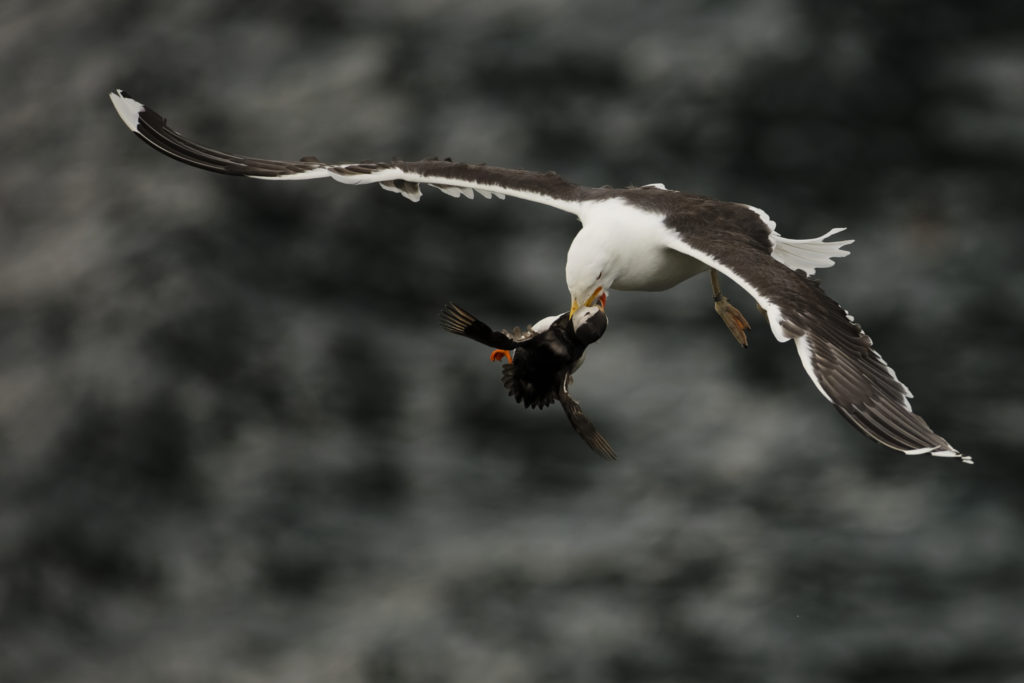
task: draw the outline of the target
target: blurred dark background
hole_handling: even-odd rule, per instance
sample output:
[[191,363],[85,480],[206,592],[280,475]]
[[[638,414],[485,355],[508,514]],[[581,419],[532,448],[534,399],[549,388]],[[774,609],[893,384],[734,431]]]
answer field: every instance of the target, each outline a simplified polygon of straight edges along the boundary
[[[0,10],[5,99],[0,125],[0,681],[526,682],[531,681],[1024,681],[1024,350],[1024,228],[1024,4],[997,1],[821,3],[804,0],[652,2],[378,0],[278,2],[8,0]],[[828,292],[855,314],[915,396],[914,408],[977,464],[891,453],[857,434],[815,392],[790,345],[778,345],[742,291],[728,290],[755,325],[750,350],[737,347],[713,312],[706,277],[661,294],[613,293],[610,333],[592,349],[572,391],[621,456],[603,463],[576,438],[560,411],[526,412],[506,397],[484,348],[439,330],[437,311],[449,299],[502,327],[565,310],[564,255],[576,227],[571,217],[526,203],[453,200],[430,190],[418,206],[375,188],[347,188],[327,181],[271,184],[209,175],[159,156],[124,130],[105,94],[117,86],[153,106],[188,136],[224,149],[269,157],[346,161],[434,156],[545,170],[591,185],[655,183],[764,207],[791,238],[848,225],[854,254],[819,275]]]

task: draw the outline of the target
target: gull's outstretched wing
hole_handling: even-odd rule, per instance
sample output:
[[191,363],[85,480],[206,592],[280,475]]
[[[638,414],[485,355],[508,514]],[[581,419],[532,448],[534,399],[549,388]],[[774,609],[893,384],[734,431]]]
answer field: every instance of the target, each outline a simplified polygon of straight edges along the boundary
[[882,445],[907,453],[961,458],[965,462],[973,462],[931,429],[923,419],[913,412],[909,400],[912,394],[872,346],[872,340],[841,306],[826,295],[817,282],[773,258],[758,217],[744,206],[713,202],[704,211],[716,211],[715,217],[696,215],[703,209],[693,206],[685,214],[666,216],[666,223],[671,229],[667,246],[697,259],[732,279],[746,290],[767,313],[773,333],[780,342],[793,340],[804,368],[817,388],[854,427]]
[[297,161],[278,161],[225,153],[191,141],[168,126],[165,118],[120,90],[114,90],[109,96],[116,110],[127,127],[153,148],[178,161],[212,172],[271,180],[295,180],[329,178],[345,184],[359,185],[376,183],[386,190],[399,193],[413,201],[421,199],[421,185],[431,186],[451,196],[472,198],[476,193],[487,199],[513,197],[553,207],[577,215],[586,189],[565,180],[556,174],[509,169],[479,164],[468,164],[442,160],[341,163],[326,163],[312,157],[305,157]]

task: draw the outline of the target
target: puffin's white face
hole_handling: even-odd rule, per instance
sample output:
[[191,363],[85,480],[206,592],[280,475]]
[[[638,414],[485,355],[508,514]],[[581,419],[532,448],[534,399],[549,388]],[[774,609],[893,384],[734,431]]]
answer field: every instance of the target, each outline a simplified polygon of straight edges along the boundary
[[608,326],[608,319],[602,304],[579,308],[571,318],[572,327],[579,341],[585,345],[593,343],[603,336]]

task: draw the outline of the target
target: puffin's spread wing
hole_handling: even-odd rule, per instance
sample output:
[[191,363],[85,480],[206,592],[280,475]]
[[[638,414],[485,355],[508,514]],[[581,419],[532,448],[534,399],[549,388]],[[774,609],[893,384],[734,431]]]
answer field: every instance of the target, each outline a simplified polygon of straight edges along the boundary
[[453,303],[449,302],[445,304],[441,311],[440,320],[441,327],[451,333],[464,336],[493,348],[508,350],[516,349],[518,343],[505,333],[495,331],[471,314]]
[[344,163],[332,164],[308,157],[295,161],[278,161],[229,154],[192,142],[168,126],[166,119],[145,105],[131,98],[120,89],[110,93],[110,99],[126,126],[150,146],[173,159],[212,172],[271,180],[300,180],[318,178],[330,178],[345,184],[359,185],[376,183],[386,190],[399,193],[412,201],[420,200],[422,183],[431,186],[451,196],[472,198],[475,193],[487,198],[513,197],[546,205],[578,215],[583,189],[553,173],[542,173],[440,160]]
[[604,436],[600,434],[590,420],[584,415],[581,405],[568,394],[568,384],[570,380],[570,376],[567,372],[558,394],[558,398],[573,428],[592,450],[604,457],[611,460],[616,459],[616,454],[611,446]]
[[823,292],[819,284],[799,271],[792,270],[772,257],[757,215],[741,205],[730,205],[736,207],[736,214],[731,221],[715,220],[713,228],[708,228],[709,223],[689,215],[667,216],[666,223],[672,229],[668,246],[699,260],[729,277],[745,289],[767,313],[773,333],[780,342],[794,340],[802,365],[817,388],[854,427],[879,443],[908,454],[928,454],[945,457],[959,457],[965,462],[973,462],[933,431],[921,417],[913,413],[909,400],[913,395],[872,347],[871,339],[842,307]]

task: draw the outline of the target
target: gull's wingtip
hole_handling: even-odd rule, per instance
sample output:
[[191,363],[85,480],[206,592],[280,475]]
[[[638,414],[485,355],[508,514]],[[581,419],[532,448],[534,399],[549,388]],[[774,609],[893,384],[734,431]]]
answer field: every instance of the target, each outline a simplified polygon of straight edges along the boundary
[[973,459],[970,455],[966,455],[951,447],[951,450],[939,452],[937,451],[933,451],[932,455],[943,457],[958,457],[963,463],[972,465],[975,464]]
[[910,455],[929,455],[937,457],[959,458],[964,464],[975,464],[972,457],[962,453],[947,443],[943,445],[934,446],[927,446],[915,449],[903,450],[904,453]]
[[118,114],[127,127],[133,132],[138,132],[139,115],[146,109],[144,105],[128,96],[122,89],[115,89],[109,93],[109,97]]

